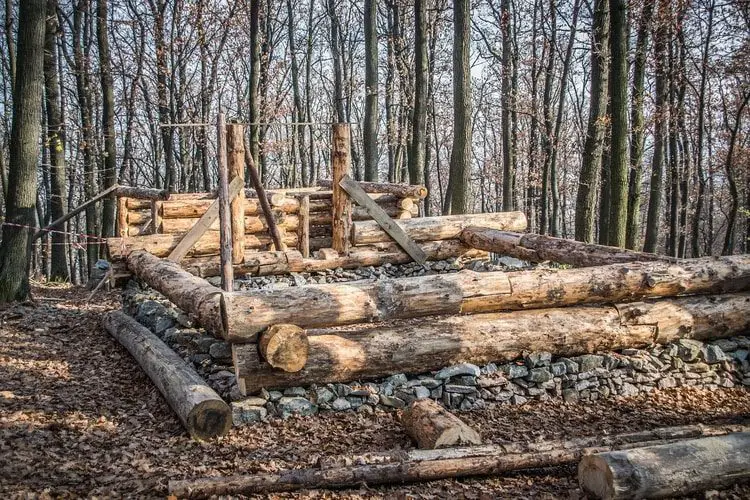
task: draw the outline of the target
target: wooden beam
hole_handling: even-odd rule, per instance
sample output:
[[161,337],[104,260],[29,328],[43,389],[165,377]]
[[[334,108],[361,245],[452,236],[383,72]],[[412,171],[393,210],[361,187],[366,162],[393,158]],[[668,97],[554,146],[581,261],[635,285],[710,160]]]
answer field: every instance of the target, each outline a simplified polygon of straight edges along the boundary
[[352,205],[351,200],[344,189],[339,184],[344,177],[349,174],[351,168],[350,133],[350,128],[348,124],[333,124],[331,159],[333,183],[332,208],[332,240],[331,247],[336,251],[344,255],[348,254],[351,245],[350,232],[352,221]]
[[[244,188],[244,126],[240,124],[228,124],[226,129],[227,149],[228,178],[231,182],[236,178],[240,178]],[[245,225],[244,207],[245,203],[245,198],[244,189],[241,189],[237,195],[233,197],[230,203],[232,252],[232,265],[241,264],[244,257],[245,249],[244,245]]]
[[300,203],[298,225],[298,249],[304,258],[310,258],[310,199],[309,195],[304,195],[300,197]]
[[[180,241],[168,256],[167,259],[174,262],[180,262],[195,244],[210,228],[213,223],[219,218],[220,204],[220,199],[216,198],[211,204],[206,211]],[[232,198],[243,188],[243,182],[241,178],[235,178],[229,186],[229,197]]]
[[[220,111],[217,117],[217,158],[219,179],[218,196],[220,227],[220,245],[221,279],[223,291],[232,291],[234,277],[232,263],[232,236],[230,203],[234,196],[230,194],[229,189],[227,158],[226,126],[224,114]],[[240,181],[241,177],[235,177],[235,180]]]
[[140,200],[166,200],[170,199],[170,194],[168,190],[139,187],[118,185],[114,192],[114,196],[123,197]]
[[412,258],[416,262],[422,265],[426,262],[427,258],[425,253],[407,233],[392,219],[387,214],[376,202],[372,200],[356,181],[352,180],[348,175],[344,175],[339,184],[349,195],[355,201],[366,210],[369,214]]
[[[387,194],[394,195],[401,198],[413,198],[422,199],[426,197],[428,191],[426,187],[421,185],[414,185],[398,183],[387,183],[365,182],[361,182],[360,185],[364,191],[370,194]],[[332,189],[334,182],[331,180],[319,180],[318,184],[321,188]]]

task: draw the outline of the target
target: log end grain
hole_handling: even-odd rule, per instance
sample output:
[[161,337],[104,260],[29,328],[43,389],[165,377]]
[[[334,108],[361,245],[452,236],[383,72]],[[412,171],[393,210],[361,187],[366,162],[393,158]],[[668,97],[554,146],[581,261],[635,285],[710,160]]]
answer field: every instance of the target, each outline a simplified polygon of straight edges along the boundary
[[586,494],[594,498],[610,499],[616,497],[613,475],[606,461],[597,455],[586,455],[581,459],[578,469],[578,477],[580,486]]
[[286,372],[293,373],[301,371],[307,362],[309,351],[309,343],[308,338],[304,330],[296,325],[278,324],[270,327],[260,336],[259,347],[262,356],[272,367],[280,369]]
[[[205,440],[211,439],[226,434],[230,429],[232,425],[232,413],[230,408],[224,401],[210,400],[205,400],[193,407],[187,417],[186,426],[191,436],[198,439]],[[200,390],[201,386],[197,386],[195,390]]]
[[402,423],[408,435],[413,438],[421,449],[434,449],[464,445],[481,445],[481,436],[460,419],[444,408],[438,403],[430,399],[415,400],[402,416]]

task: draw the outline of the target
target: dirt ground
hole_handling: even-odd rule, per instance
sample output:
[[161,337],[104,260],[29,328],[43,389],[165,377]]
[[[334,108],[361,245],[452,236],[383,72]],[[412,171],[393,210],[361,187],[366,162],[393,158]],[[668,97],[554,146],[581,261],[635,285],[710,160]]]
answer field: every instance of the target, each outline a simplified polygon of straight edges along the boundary
[[[292,419],[233,429],[225,438],[207,443],[197,443],[188,438],[167,404],[127,352],[98,325],[101,313],[120,306],[118,292],[100,294],[90,303],[85,302],[88,291],[61,286],[35,286],[35,304],[16,305],[0,311],[0,498],[93,497],[165,497],[168,480],[269,471],[313,465],[319,456],[410,448],[411,444],[392,413],[378,412],[370,416],[351,412]],[[625,399],[611,399],[583,405],[531,404],[518,407],[502,406],[462,414],[479,431],[486,442],[505,440],[534,440],[593,435],[698,423],[717,424],[750,422],[750,399],[745,389],[705,391],[682,388]],[[354,489],[334,492],[310,491],[272,497],[278,498],[581,498],[573,466],[519,473],[497,478],[447,480],[415,485]],[[697,497],[750,498],[750,486],[736,485],[727,491],[703,493]]]

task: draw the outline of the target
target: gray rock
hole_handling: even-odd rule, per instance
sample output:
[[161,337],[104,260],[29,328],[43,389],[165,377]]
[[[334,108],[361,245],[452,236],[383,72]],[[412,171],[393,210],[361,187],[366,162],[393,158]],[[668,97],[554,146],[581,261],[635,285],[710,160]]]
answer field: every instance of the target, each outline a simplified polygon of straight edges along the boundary
[[581,372],[586,372],[594,370],[596,368],[603,366],[603,362],[604,360],[603,356],[598,355],[586,354],[576,358],[579,364]]
[[739,344],[736,340],[730,339],[719,339],[711,341],[711,345],[714,345],[718,347],[725,353],[736,350],[739,346]]
[[269,391],[269,401],[273,402],[277,402],[278,401],[283,397],[283,394],[279,391]]
[[397,397],[382,395],[381,393],[380,399],[380,403],[387,407],[396,408],[403,408],[407,405],[403,400]]
[[549,352],[536,352],[526,355],[524,358],[525,363],[528,368],[531,369],[538,367],[549,366],[550,362],[551,364],[552,354]]
[[352,393],[352,389],[349,385],[340,383],[336,383],[335,385],[334,383],[335,392],[338,396],[339,397],[345,397],[351,394]]
[[158,336],[162,336],[166,330],[175,326],[175,322],[173,318],[166,316],[158,316],[154,323],[153,329],[154,333]]
[[664,389],[677,387],[677,380],[673,377],[665,377],[657,381],[657,387],[660,389]]
[[233,424],[236,426],[240,426],[261,421],[267,416],[267,409],[263,406],[256,406],[249,404],[245,401],[231,402],[232,416]]
[[230,344],[226,342],[216,342],[211,345],[209,349],[209,353],[213,358],[224,359],[232,357],[232,350]]
[[464,394],[472,394],[477,392],[476,387],[472,386],[467,386],[451,384],[447,384],[444,386],[444,390],[449,393]]
[[603,367],[607,370],[611,370],[615,369],[618,365],[619,361],[617,357],[609,354],[605,354],[603,358]]
[[463,363],[453,366],[444,368],[435,375],[435,378],[439,380],[443,380],[462,375],[469,375],[477,378],[481,374],[479,367],[473,364],[467,363]]
[[638,394],[639,390],[638,387],[635,386],[629,383],[624,383],[620,389],[620,395],[627,397],[633,396]]
[[494,363],[490,363],[485,366],[481,368],[481,373],[484,375],[489,375],[493,374],[498,371],[498,366]]
[[528,375],[528,368],[523,365],[509,364],[504,366],[504,370],[508,377],[508,378],[513,379],[524,377]]
[[525,397],[520,395],[513,395],[511,399],[511,403],[515,405],[520,405],[524,404],[529,400]]
[[343,411],[352,409],[352,404],[345,398],[339,397],[332,402],[331,405],[332,408],[337,411]]
[[683,361],[688,362],[692,362],[698,359],[701,353],[702,343],[698,341],[690,339],[681,339],[677,341],[678,349],[678,355]]
[[705,363],[700,362],[696,363],[687,364],[686,368],[689,372],[698,373],[706,373],[711,371],[711,367]]
[[728,358],[720,347],[716,345],[707,345],[703,353],[704,359],[706,363],[711,364],[715,364],[727,360]]
[[467,375],[463,375],[461,376],[453,377],[445,381],[448,383],[459,385],[473,386],[477,385],[477,381],[476,377]]
[[550,369],[553,376],[560,376],[565,374],[566,372],[566,367],[565,363],[561,362],[551,363]]
[[543,367],[545,368],[535,368],[531,370],[527,378],[530,382],[542,383],[551,380],[553,376],[548,369],[549,368]]
[[427,388],[422,386],[420,386],[415,388],[415,392],[414,394],[417,400],[430,398],[431,392],[430,394],[430,389]]
[[325,387],[318,387],[315,391],[316,400],[317,404],[329,403],[337,398],[333,391]]
[[201,353],[208,354],[211,346],[216,343],[216,339],[212,337],[208,336],[200,336],[194,339],[193,343],[197,352]]
[[565,365],[567,374],[577,374],[579,371],[579,364],[576,362],[568,358],[560,358],[558,362],[562,362]]
[[350,404],[352,408],[356,409],[357,408],[365,403],[367,399],[366,397],[347,396],[346,399]]
[[505,390],[499,390],[495,392],[494,391],[494,396],[495,400],[500,401],[506,401],[510,400],[513,396],[515,394],[511,391]]
[[396,374],[391,376],[386,379],[386,382],[390,382],[393,387],[397,387],[406,384],[408,380],[406,375],[402,373],[400,374]]
[[374,409],[372,405],[370,404],[364,404],[360,406],[355,410],[359,413],[363,413],[368,415],[372,415],[374,413]]
[[430,397],[434,399],[439,399],[442,397],[443,393],[443,386],[441,385],[436,388],[431,390],[430,393]]
[[282,397],[278,402],[276,406],[280,416],[283,418],[287,418],[293,415],[306,416],[314,415],[318,410],[317,406],[306,399],[301,397]]
[[562,390],[562,396],[565,403],[577,403],[579,400],[579,393],[577,389],[572,388]]
[[443,384],[439,381],[433,378],[424,378],[420,380],[422,386],[427,388],[428,389],[434,389],[442,385]]
[[733,358],[740,362],[745,361],[748,359],[749,351],[746,349],[738,349],[736,350],[730,354]]
[[289,397],[305,397],[306,395],[306,390],[302,387],[291,387],[284,390],[283,395]]

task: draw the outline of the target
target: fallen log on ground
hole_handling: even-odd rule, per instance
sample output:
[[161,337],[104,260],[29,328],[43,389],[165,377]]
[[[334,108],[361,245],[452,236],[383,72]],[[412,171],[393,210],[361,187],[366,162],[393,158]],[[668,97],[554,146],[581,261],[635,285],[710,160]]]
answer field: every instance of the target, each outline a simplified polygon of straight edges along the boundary
[[[171,480],[168,485],[169,493],[180,498],[205,498],[216,495],[261,494],[319,488],[333,489],[359,486],[364,483],[368,486],[432,481],[441,479],[493,475],[519,470],[558,466],[576,462],[586,453],[631,447],[642,441],[664,440],[669,441],[677,437],[724,434],[747,428],[740,426],[719,426],[713,427],[691,426],[659,429],[640,433],[526,444],[522,443],[479,447],[433,450],[418,450],[373,455],[395,457],[393,461],[370,463],[357,463],[338,466],[338,457],[326,462],[335,464],[331,467],[285,470],[273,473],[181,480]],[[534,450],[533,445],[542,445],[542,450]]]
[[220,298],[222,290],[212,285],[205,280],[189,273],[181,268],[179,264],[161,259],[145,251],[134,251],[128,255],[127,263],[130,271],[150,286],[161,293],[182,310],[196,319],[198,323],[211,333],[218,337],[223,337],[223,327],[220,310]]
[[481,445],[481,439],[478,433],[459,418],[451,413],[438,403],[431,399],[415,400],[402,415],[401,422],[406,432],[417,444],[420,449],[433,449],[465,445]]
[[[399,220],[398,224],[414,241],[428,241],[456,239],[466,227],[479,225],[499,230],[522,231],[526,229],[527,225],[526,215],[522,212],[501,212],[493,213],[441,216]],[[352,224],[352,244],[361,245],[391,241],[390,236],[374,221],[357,221]]]
[[512,230],[499,230],[502,228],[481,227],[477,224],[463,230],[459,238],[469,246],[495,253],[533,262],[553,261],[578,267],[598,266],[619,263],[625,263],[637,261],[659,261],[676,262],[677,259],[644,252],[640,252],[614,247],[586,243],[543,235],[517,233]]
[[[427,196],[427,187],[420,185],[416,185],[392,183],[362,182],[360,184],[363,190],[368,193],[381,193],[392,194],[400,197],[409,198],[417,198],[422,199]],[[332,189],[333,185],[333,180],[318,180],[318,186],[325,189]]]
[[102,323],[109,333],[115,338],[129,351],[156,386],[167,401],[191,436],[198,439],[209,439],[226,434],[231,426],[232,418],[231,410],[221,397],[207,385],[203,379],[168,346],[134,319],[119,311],[111,311],[102,318]]
[[418,318],[374,326],[337,327],[333,329],[308,331],[309,353],[305,368],[295,373],[279,372],[260,359],[255,344],[233,344],[236,375],[241,391],[249,393],[267,389],[375,378],[398,373],[421,373],[462,362],[481,364],[510,361],[522,357],[524,352],[547,351],[559,357],[627,348],[642,348],[654,343],[668,343],[682,338],[711,339],[741,334],[750,330],[750,293],[693,297],[592,307],[572,307],[432,318],[428,321]]
[[578,476],[581,488],[594,498],[617,499],[646,498],[658,498],[680,496],[703,490],[729,486],[743,480],[750,479],[750,433],[745,432],[713,437],[707,437],[666,444],[600,453],[583,457],[579,465]]
[[257,333],[276,323],[289,323],[308,328],[332,326],[443,314],[464,314],[639,300],[648,298],[711,293],[716,294],[750,290],[750,255],[738,255],[729,257],[685,260],[678,264],[656,261],[562,270],[539,269],[515,272],[476,272],[465,270],[458,273],[383,280],[360,283],[317,284],[272,291],[257,290],[228,293],[223,298],[224,314],[229,318],[227,334],[233,342],[252,341]]

